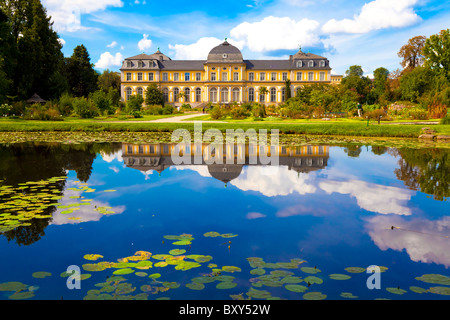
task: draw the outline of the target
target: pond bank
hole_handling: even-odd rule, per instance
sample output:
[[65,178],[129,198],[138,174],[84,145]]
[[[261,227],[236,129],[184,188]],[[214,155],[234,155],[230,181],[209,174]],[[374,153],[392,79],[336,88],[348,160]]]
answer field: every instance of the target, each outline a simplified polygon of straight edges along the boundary
[[[58,143],[106,143],[117,142],[141,144],[158,143],[171,143],[172,132],[75,132],[62,132],[42,131],[33,133],[27,132],[0,132],[0,143],[23,143],[27,142]],[[292,145],[343,145],[350,144],[392,147],[427,148],[450,148],[450,143],[432,140],[412,138],[380,137],[343,136],[333,135],[314,135],[292,134],[281,134],[279,137],[279,144],[287,146]],[[270,144],[270,135],[267,140]]]

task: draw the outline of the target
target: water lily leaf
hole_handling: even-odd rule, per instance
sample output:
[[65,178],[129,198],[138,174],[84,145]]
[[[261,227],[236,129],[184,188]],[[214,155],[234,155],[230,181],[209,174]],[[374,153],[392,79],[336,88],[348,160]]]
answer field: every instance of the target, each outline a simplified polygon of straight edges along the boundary
[[152,268],[153,264],[151,261],[143,260],[138,262],[137,262],[135,266],[135,268],[139,269],[144,270],[151,268]]
[[235,272],[241,272],[241,268],[234,266],[223,266],[222,269],[222,271],[234,273]]
[[219,281],[225,281],[227,282],[232,281],[236,278],[235,277],[228,275],[217,275],[219,276],[215,276],[214,278]]
[[172,249],[174,250],[170,250],[169,253],[169,254],[174,255],[180,255],[186,252],[186,250],[182,249]]
[[410,286],[409,289],[414,292],[420,294],[429,292],[428,291],[428,290],[421,287],[415,286]]
[[162,285],[167,288],[174,289],[179,287],[180,285],[179,283],[175,282],[163,282]]
[[262,275],[266,273],[265,269],[259,268],[254,268],[256,269],[252,269],[250,272],[250,274],[255,275]]
[[343,269],[350,273],[361,273],[366,271],[366,269],[365,268],[357,267],[346,267],[348,268]]
[[221,281],[223,282],[219,282],[216,286],[216,289],[229,289],[233,288],[237,286],[237,283],[230,281]]
[[223,238],[231,238],[239,236],[237,234],[227,233],[225,234],[224,234],[219,235]]
[[161,276],[162,275],[158,273],[154,273],[154,274],[149,275],[149,278],[154,279],[160,278]]
[[141,272],[143,271],[139,272],[135,272],[135,275],[139,277],[146,277],[148,274],[145,272]]
[[28,287],[26,284],[19,282],[7,282],[3,283],[0,283],[0,291],[19,291],[24,290]]
[[110,189],[108,190],[104,190],[104,192],[116,192],[117,190]]
[[285,288],[290,291],[295,292],[304,292],[309,289],[306,286],[293,284],[288,284],[284,286],[286,287]]
[[190,245],[192,242],[189,240],[178,240],[180,241],[176,241],[171,244],[175,245]]
[[206,237],[217,237],[221,235],[217,232],[209,232],[202,234]]
[[417,277],[414,279],[425,282],[430,283],[445,285],[450,285],[450,277],[439,274],[425,274],[420,277]]
[[431,287],[430,289],[429,287],[429,292],[436,294],[445,295],[450,295],[450,287]]
[[306,273],[313,274],[315,274],[321,272],[321,270],[315,267],[302,267],[301,270]]
[[85,280],[91,277],[91,274],[80,274],[80,280]]
[[326,298],[328,296],[320,292],[309,292],[303,295],[303,299],[308,300],[322,300]]
[[125,295],[135,291],[137,289],[131,285],[133,284],[127,283],[120,283],[117,287],[115,291],[115,294],[121,295]]
[[168,263],[164,261],[162,261],[155,263],[155,265],[153,266],[158,267],[164,267],[168,265]]
[[113,274],[116,275],[123,275],[130,274],[134,272],[134,270],[130,268],[122,268],[124,269],[119,269],[114,271]]
[[355,296],[351,293],[347,292],[343,292],[339,295],[344,298],[348,298],[353,299],[358,298],[358,296]]
[[215,281],[216,280],[215,277],[203,276],[199,277],[196,277],[191,279],[192,282],[201,283],[210,283]]
[[293,284],[302,282],[304,280],[300,277],[292,276],[287,276],[280,280],[282,282],[280,283],[289,284]]
[[52,274],[48,272],[42,271],[38,272],[34,272],[32,275],[32,277],[37,278],[43,278],[51,276]]
[[343,274],[331,274],[329,275],[330,279],[337,280],[347,280],[351,278],[351,276]]
[[35,296],[33,292],[31,291],[25,291],[21,292],[17,292],[7,297],[10,299],[17,300],[21,300],[31,298]]
[[190,283],[186,284],[186,287],[193,290],[201,290],[205,288],[205,285],[203,283],[193,282],[194,283]]
[[266,299],[271,297],[271,293],[265,290],[260,290],[252,288],[250,288],[250,290],[245,294],[248,296],[252,298],[261,299]]
[[103,258],[103,256],[99,254],[87,254],[83,256],[84,259],[89,260],[98,260],[99,258]]
[[408,291],[398,288],[389,287],[385,289],[387,290],[387,291],[394,294],[402,295]]
[[324,281],[320,278],[315,276],[309,276],[304,279],[305,282],[311,285],[312,284],[322,284],[323,282]]

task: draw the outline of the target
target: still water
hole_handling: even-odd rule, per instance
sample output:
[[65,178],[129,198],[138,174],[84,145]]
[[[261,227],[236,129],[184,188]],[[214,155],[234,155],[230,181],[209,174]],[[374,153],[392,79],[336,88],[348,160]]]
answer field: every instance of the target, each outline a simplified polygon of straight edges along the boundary
[[0,145],[0,299],[66,299],[278,299],[450,299],[450,212],[448,203],[450,174],[449,149],[404,149],[364,146],[289,146],[280,148],[279,166],[262,165],[259,161],[249,163],[250,146],[227,146],[216,153],[225,159],[232,148],[235,153],[234,163],[209,164],[205,162],[175,165],[170,156],[175,146],[167,144],[26,144]]

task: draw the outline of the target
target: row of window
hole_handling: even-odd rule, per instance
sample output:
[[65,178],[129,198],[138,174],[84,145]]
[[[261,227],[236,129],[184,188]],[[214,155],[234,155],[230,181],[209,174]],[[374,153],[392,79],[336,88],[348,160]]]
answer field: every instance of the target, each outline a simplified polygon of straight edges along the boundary
[[[307,74],[307,81],[314,81],[314,72],[296,72],[296,81],[302,81],[305,73],[305,78]],[[266,72],[259,72],[259,81],[266,81]],[[223,81],[228,81],[228,72],[222,72],[220,80]],[[270,81],[277,81],[277,73],[273,71],[270,75]],[[249,72],[248,81],[255,81],[255,72]],[[214,71],[210,75],[210,81],[217,81],[217,75]],[[173,73],[173,81],[180,81],[180,73]],[[143,81],[144,74],[140,71],[137,75],[137,81]],[[319,81],[325,81],[325,72],[319,72]],[[162,81],[169,81],[168,73],[164,72],[166,73],[162,73]],[[285,82],[288,78],[288,73],[283,71],[281,80]],[[190,73],[184,73],[184,81],[191,81]],[[150,72],[152,73],[148,73],[148,77],[147,81],[154,81],[154,73]],[[132,81],[132,73],[128,72],[126,75],[126,81]],[[239,73],[235,72],[233,75],[233,81],[239,81]],[[201,73],[195,73],[195,81],[201,81]]]
[[[306,62],[302,61],[297,61],[297,67],[300,68],[304,66],[313,67],[315,66],[314,60],[310,60]],[[320,62],[319,60],[319,67],[323,67],[322,68],[326,66],[326,64],[325,60],[321,60]]]
[[[229,103],[229,92],[228,88],[221,88],[220,91],[216,88],[211,88],[209,91],[209,102],[219,102],[218,97],[219,92],[220,94],[220,102],[225,103]],[[183,102],[191,102],[191,89],[187,87],[182,91],[178,88],[173,88],[173,102],[180,102],[180,92],[184,92],[183,93]],[[240,88],[233,88],[231,91],[231,102],[240,102]],[[277,92],[276,88],[270,88],[268,92],[269,94],[269,102],[277,102]],[[248,88],[248,102],[254,102],[257,94],[255,88]],[[202,92],[201,88],[194,89],[195,95],[193,102],[202,102]],[[165,102],[169,102],[169,88],[163,88],[162,91]],[[132,88],[128,87],[125,90],[127,101],[133,93]],[[259,102],[266,102],[266,94],[259,93]],[[143,87],[139,87],[135,90],[137,94],[143,96],[144,92]],[[285,88],[281,88],[281,101],[284,102],[285,100]]]

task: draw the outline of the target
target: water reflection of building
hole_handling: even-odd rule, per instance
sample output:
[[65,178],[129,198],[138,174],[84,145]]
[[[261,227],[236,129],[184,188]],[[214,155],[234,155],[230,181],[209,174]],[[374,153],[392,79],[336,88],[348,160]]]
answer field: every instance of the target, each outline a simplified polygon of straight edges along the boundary
[[[225,144],[219,147],[204,143],[200,145],[192,144],[172,144],[168,143],[146,144],[132,144],[124,143],[122,146],[122,156],[126,166],[145,172],[150,170],[154,170],[160,173],[171,166],[175,165],[171,156],[173,154],[177,154],[181,156],[190,157],[190,165],[206,165],[211,176],[226,183],[238,177],[240,174],[244,165],[266,165],[262,160],[264,155],[269,157],[273,155],[278,151],[278,160],[279,166],[287,166],[289,170],[304,173],[326,168],[329,155],[329,147],[320,145],[290,146],[260,146],[248,144]],[[223,159],[222,164],[216,161],[211,164],[212,160],[211,156],[215,159]],[[193,155],[201,155],[201,161],[196,161]]]

